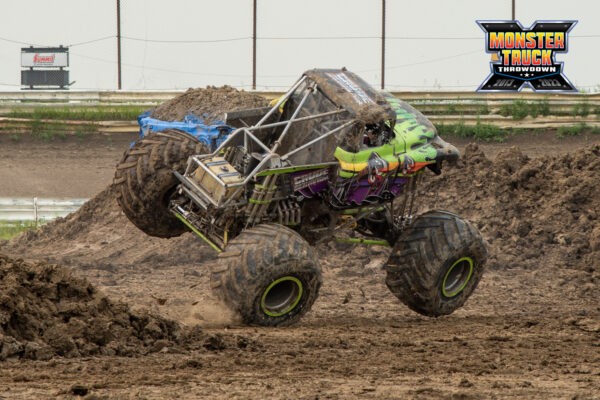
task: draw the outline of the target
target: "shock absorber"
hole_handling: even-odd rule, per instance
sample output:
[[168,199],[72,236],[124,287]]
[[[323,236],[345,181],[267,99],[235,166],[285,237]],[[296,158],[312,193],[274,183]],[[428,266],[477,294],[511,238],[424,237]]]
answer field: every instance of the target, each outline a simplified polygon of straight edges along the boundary
[[272,200],[277,189],[276,180],[277,182],[276,176],[270,175],[265,178],[262,184],[256,184],[251,197],[249,200],[250,206],[247,211],[248,215],[246,226],[251,226],[259,222],[266,212]]

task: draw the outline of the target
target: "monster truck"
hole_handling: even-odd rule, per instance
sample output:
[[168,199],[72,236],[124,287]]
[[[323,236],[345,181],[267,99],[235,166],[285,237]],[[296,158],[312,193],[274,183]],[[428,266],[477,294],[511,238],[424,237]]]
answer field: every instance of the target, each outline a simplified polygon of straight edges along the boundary
[[[391,246],[393,251],[385,265],[387,287],[408,307],[421,314],[435,317],[449,314],[464,304],[482,278],[487,252],[481,236],[473,224],[448,211],[432,210],[414,216],[418,183],[428,170],[440,175],[443,162],[458,160],[459,151],[439,137],[433,125],[417,110],[388,93],[377,91],[361,78],[345,69],[316,69],[305,72],[289,91],[270,107],[225,113],[223,126],[212,126],[212,134],[194,136],[175,130],[149,133],[127,150],[117,167],[114,183],[119,203],[127,217],[146,234],[169,238],[191,230],[219,254],[211,273],[211,286],[225,303],[239,313],[244,323],[267,326],[287,325],[298,321],[311,307],[317,297],[322,281],[316,244],[339,239],[352,243]],[[351,238],[343,234],[354,231]]]

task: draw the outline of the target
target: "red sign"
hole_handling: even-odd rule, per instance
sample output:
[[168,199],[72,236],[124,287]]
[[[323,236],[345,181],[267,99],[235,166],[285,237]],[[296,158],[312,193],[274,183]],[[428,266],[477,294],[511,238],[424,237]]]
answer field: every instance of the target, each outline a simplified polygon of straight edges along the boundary
[[43,65],[54,64],[55,58],[55,54],[42,54],[36,53],[33,58],[33,61],[34,65]]
[[68,53],[64,52],[21,52],[21,67],[68,67]]

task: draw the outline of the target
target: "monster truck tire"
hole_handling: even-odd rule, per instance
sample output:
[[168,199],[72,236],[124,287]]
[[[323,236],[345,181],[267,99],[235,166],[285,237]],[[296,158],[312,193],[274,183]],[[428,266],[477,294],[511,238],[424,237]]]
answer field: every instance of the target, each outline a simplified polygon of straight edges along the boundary
[[130,221],[148,235],[165,238],[179,236],[189,229],[168,211],[169,196],[178,183],[172,171],[184,172],[189,155],[206,153],[207,149],[202,143],[187,133],[175,130],[168,130],[162,132],[150,133],[138,141],[129,149],[125,153],[117,166],[113,183],[118,203]]
[[461,307],[476,288],[482,276],[487,253],[482,237],[472,224],[456,215],[445,211],[435,210],[419,215],[413,222],[399,237],[384,268],[387,272],[386,283],[391,292],[411,309],[423,315],[435,317],[449,314]]
[[283,226],[274,224],[263,224],[244,231],[230,242],[218,258],[216,265],[211,272],[211,285],[216,294],[231,308],[241,316],[242,322],[249,325],[272,326],[283,326],[295,323],[310,309],[317,297],[322,280],[318,258],[311,246],[297,233]]

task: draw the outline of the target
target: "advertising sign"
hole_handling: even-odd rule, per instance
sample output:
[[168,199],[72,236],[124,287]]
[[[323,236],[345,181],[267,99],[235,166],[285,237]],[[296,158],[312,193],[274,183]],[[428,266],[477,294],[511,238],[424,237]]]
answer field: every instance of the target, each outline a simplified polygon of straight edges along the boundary
[[68,52],[21,52],[21,67],[68,67]]

